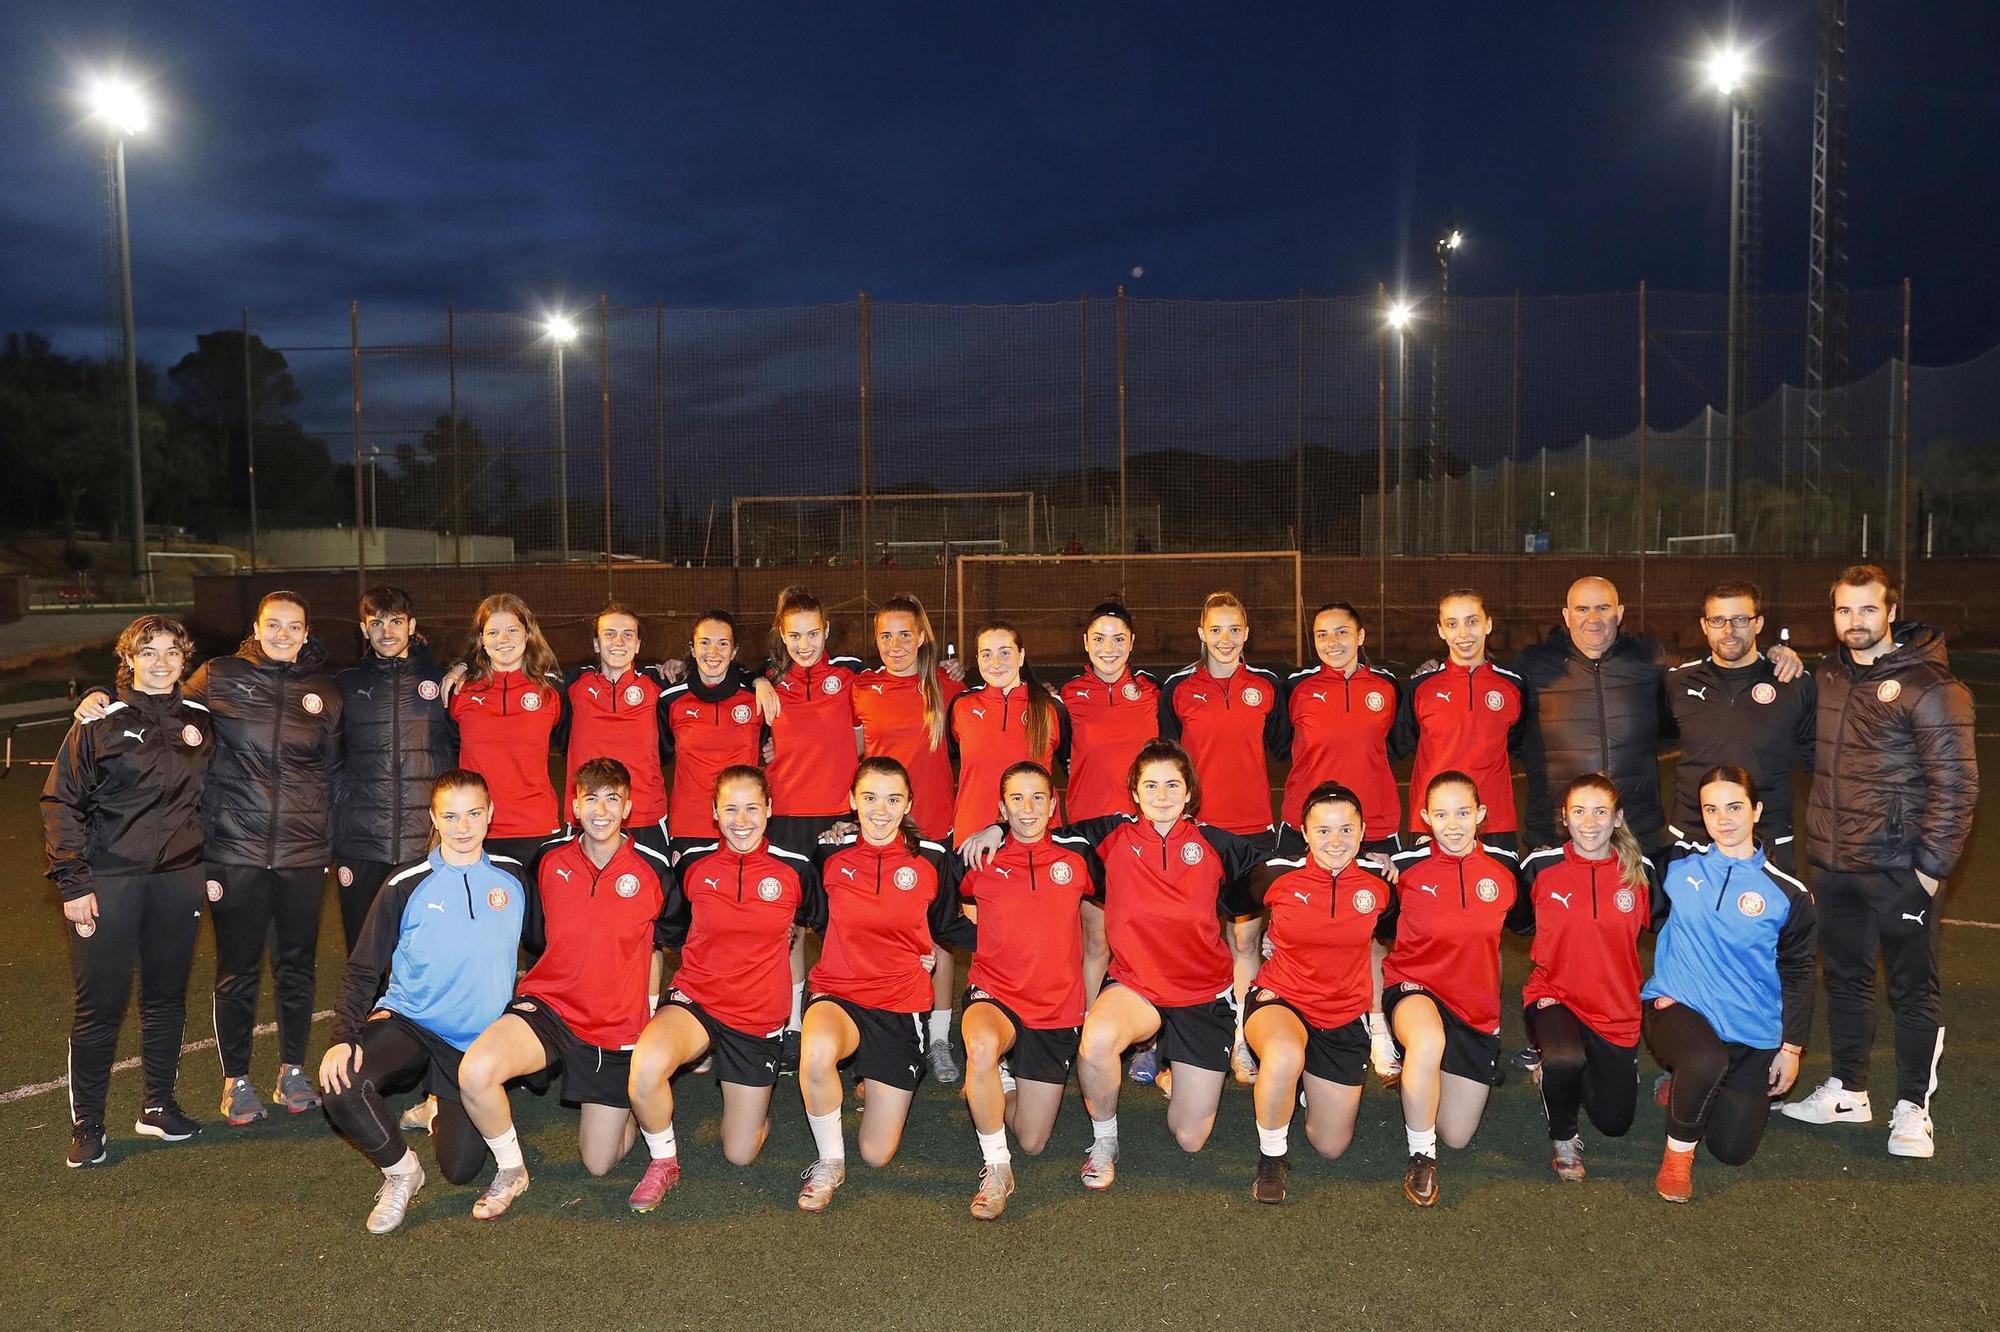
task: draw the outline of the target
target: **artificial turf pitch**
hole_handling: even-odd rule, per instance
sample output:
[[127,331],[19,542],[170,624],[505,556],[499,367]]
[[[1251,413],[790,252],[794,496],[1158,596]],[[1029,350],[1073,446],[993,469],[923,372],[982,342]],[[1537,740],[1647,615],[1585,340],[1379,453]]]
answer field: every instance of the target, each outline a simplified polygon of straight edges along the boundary
[[[141,1087],[136,1068],[113,1077],[108,1165],[66,1170],[67,1100],[61,1087],[0,1105],[0,1310],[8,1327],[710,1327],[759,1321],[806,1327],[1547,1327],[1671,1329],[1800,1326],[1976,1329],[2000,1326],[2000,1134],[2000,930],[1947,924],[1943,940],[1948,1036],[1936,1101],[1938,1156],[1929,1162],[1889,1158],[1884,1149],[1893,1084],[1886,1004],[1874,1062],[1877,1120],[1869,1126],[1806,1127],[1777,1116],[1755,1161],[1736,1171],[1700,1158],[1693,1205],[1675,1208],[1653,1196],[1663,1113],[1645,1096],[1632,1134],[1610,1142],[1584,1126],[1589,1180],[1565,1186],[1551,1176],[1539,1098],[1518,1072],[1496,1091],[1471,1149],[1442,1152],[1440,1205],[1420,1212],[1399,1191],[1405,1153],[1396,1096],[1370,1086],[1352,1149],[1335,1163],[1317,1159],[1295,1124],[1291,1200],[1275,1208],[1250,1201],[1256,1145],[1249,1091],[1229,1088],[1209,1147],[1190,1157],[1173,1147],[1157,1090],[1126,1084],[1117,1183],[1107,1195],[1086,1194],[1077,1177],[1088,1125],[1073,1086],[1046,1156],[1015,1159],[1019,1190],[997,1224],[968,1217],[979,1157],[957,1089],[923,1085],[897,1159],[876,1171],[851,1156],[848,1180],[825,1215],[799,1214],[792,1199],[812,1149],[793,1079],[780,1080],[768,1146],[752,1167],[729,1167],[717,1144],[718,1091],[708,1078],[682,1077],[677,1092],[683,1180],[656,1214],[631,1216],[624,1201],[644,1164],[640,1146],[607,1178],[591,1179],[576,1160],[573,1115],[522,1093],[514,1101],[534,1185],[499,1223],[469,1219],[476,1188],[429,1182],[397,1235],[370,1237],[361,1226],[380,1176],[314,1113],[229,1131],[214,1113],[220,1071],[211,1048],[184,1056],[180,1096],[208,1128],[193,1142],[165,1147],[130,1133]],[[0,1094],[63,1076],[70,987],[60,914],[42,871],[36,799],[45,770],[19,766],[0,786],[0,857],[16,890],[0,898]],[[1945,904],[1948,919],[2000,923],[2000,829],[1981,829]],[[319,1008],[329,1007],[342,966],[337,911],[329,893],[319,966]],[[212,1037],[205,1000],[213,953],[206,929],[191,986],[187,1040]],[[1508,1052],[1523,1043],[1516,1003],[1527,947],[1511,937],[1505,944]],[[2000,717],[2000,659],[1960,656],[1988,717]],[[1827,1076],[1823,998],[1801,1085]],[[49,757],[60,727],[17,743],[16,759]],[[1989,788],[2000,785],[2000,738],[1980,742]],[[262,1037],[253,1076],[268,1090],[277,1047]],[[120,1058],[136,1053],[136,1012],[129,1013]],[[325,1023],[315,1024],[312,1066],[326,1043]]]

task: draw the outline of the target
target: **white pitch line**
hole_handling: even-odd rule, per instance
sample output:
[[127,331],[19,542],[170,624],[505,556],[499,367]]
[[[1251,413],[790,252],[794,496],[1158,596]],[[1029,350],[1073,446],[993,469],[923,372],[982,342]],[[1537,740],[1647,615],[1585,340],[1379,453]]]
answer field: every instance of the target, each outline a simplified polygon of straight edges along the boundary
[[1941,924],[1964,926],[1994,930],[2000,930],[2000,922],[1994,922],[1947,918],[1943,918]]
[[[0,1106],[67,1087],[69,1079],[65,1076],[50,1081],[27,1085],[0,1094]],[[185,1044],[181,1048],[182,1055],[216,1046],[216,1039],[210,1038]],[[115,1073],[139,1067],[143,1060],[138,1057],[131,1057],[114,1064],[111,1071]],[[253,1035],[262,1036],[276,1033],[276,1023],[263,1023],[254,1028]],[[322,1010],[312,1014],[312,1021],[317,1022],[332,1016],[332,1010]]]

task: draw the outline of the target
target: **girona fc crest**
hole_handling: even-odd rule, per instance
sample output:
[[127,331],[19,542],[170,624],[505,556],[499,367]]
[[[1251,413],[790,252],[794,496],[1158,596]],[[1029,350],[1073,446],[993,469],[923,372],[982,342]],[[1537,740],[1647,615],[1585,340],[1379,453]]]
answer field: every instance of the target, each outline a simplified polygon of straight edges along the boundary
[[643,700],[643,692],[639,685],[631,684],[624,690],[623,699],[628,706],[638,706]]
[[1505,698],[1501,691],[1496,689],[1486,691],[1484,698],[1485,705],[1489,710],[1497,712],[1503,709],[1505,705]]
[[1253,708],[1260,706],[1264,698],[1263,691],[1255,686],[1248,686],[1243,690],[1242,695],[1243,700],[1246,705]]
[[1201,843],[1191,841],[1184,844],[1180,852],[1180,857],[1184,863],[1191,866],[1200,864],[1204,857],[1204,849]]
[[1386,697],[1379,691],[1371,691],[1366,694],[1364,701],[1366,707],[1373,712],[1382,712],[1386,706]]
[[1768,705],[1775,701],[1777,694],[1775,687],[1770,682],[1761,682],[1754,686],[1751,692],[1753,700],[1761,705]]
[[752,710],[747,704],[737,704],[732,708],[731,715],[732,721],[739,725],[750,722]]
[[840,693],[841,683],[839,677],[829,677],[824,680],[821,687],[823,692],[829,695],[834,695]]
[[1740,913],[1747,918],[1761,917],[1766,908],[1766,903],[1762,895],[1753,891],[1747,891],[1738,896],[1737,905]]
[[1072,881],[1073,871],[1070,865],[1064,861],[1059,861],[1050,867],[1049,876],[1051,881],[1058,885],[1065,885]]
[[1140,688],[1135,681],[1127,681],[1121,688],[1121,695],[1129,701],[1134,701],[1142,697]]
[[1479,879],[1475,886],[1475,894],[1481,902],[1490,903],[1496,902],[1500,891],[1496,881],[1489,877]]
[[764,877],[759,883],[756,890],[759,899],[767,903],[776,902],[780,897],[782,890],[782,884],[774,877]]
[[1636,907],[1636,895],[1632,889],[1628,887],[1618,889],[1614,896],[1614,904],[1621,913],[1630,914]]
[[524,710],[532,712],[540,709],[542,705],[542,697],[539,691],[532,691],[525,694],[521,701],[521,705]]
[[917,885],[917,873],[913,867],[906,865],[896,870],[892,878],[895,887],[903,891],[910,891]]
[[1364,888],[1355,892],[1352,899],[1353,908],[1359,914],[1365,915],[1373,912],[1377,904],[1376,896],[1372,890]]
[[308,714],[319,715],[324,711],[324,702],[317,693],[307,692],[301,700],[301,705]]
[[[496,911],[502,911],[506,909],[510,900],[507,891],[503,888],[497,887],[489,891],[486,899],[490,908]],[[533,1004],[525,1005],[527,1011],[533,1011]]]
[[429,701],[436,700],[440,694],[440,687],[436,681],[424,680],[417,685],[417,692],[422,699]]
[[614,892],[621,898],[630,898],[635,896],[639,890],[640,884],[637,876],[631,873],[621,874],[614,884]]

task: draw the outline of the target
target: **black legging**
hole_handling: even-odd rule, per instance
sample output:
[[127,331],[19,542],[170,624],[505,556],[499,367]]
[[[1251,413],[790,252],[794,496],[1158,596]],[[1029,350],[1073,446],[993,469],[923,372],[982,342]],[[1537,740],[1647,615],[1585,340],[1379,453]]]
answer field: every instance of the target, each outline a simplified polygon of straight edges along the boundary
[[1577,1135],[1580,1112],[1586,1113],[1597,1130],[1608,1137],[1623,1136],[1633,1123],[1637,1100],[1637,1046],[1620,1046],[1605,1040],[1560,1003],[1543,1007],[1527,1006],[1524,1016],[1530,1039],[1541,1053],[1541,1090],[1552,1140],[1565,1141]]
[[[358,1043],[362,1053],[361,1071],[352,1074],[346,1091],[324,1096],[323,1107],[334,1128],[378,1166],[385,1169],[402,1159],[408,1149],[399,1127],[399,1113],[387,1104],[386,1097],[420,1086],[432,1060],[431,1048],[416,1034],[408,1020],[394,1014],[364,1024]],[[487,1146],[457,1099],[440,1094],[431,1128],[433,1147],[442,1173],[450,1183],[465,1184],[477,1177],[487,1157]]]
[[1665,1124],[1669,1136],[1683,1141],[1705,1141],[1715,1159],[1729,1165],[1745,1165],[1757,1152],[1769,1117],[1768,1075],[1775,1051],[1722,1040],[1702,1014],[1684,1003],[1656,1009],[1649,1004],[1643,1016],[1645,1042],[1658,1062],[1673,1075]]

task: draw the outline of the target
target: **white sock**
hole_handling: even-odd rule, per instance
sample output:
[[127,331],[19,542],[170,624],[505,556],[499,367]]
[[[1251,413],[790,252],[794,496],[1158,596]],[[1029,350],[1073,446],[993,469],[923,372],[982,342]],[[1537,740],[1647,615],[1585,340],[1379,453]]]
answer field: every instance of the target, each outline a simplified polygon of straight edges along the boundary
[[1104,1120],[1091,1119],[1091,1127],[1094,1141],[1101,1142],[1108,1141],[1116,1144],[1118,1137],[1118,1122],[1115,1114]]
[[802,1031],[802,1021],[805,985],[801,980],[791,986],[791,1009],[786,1029],[790,1031]]
[[518,1169],[524,1166],[523,1158],[516,1131],[512,1126],[498,1136],[483,1139],[493,1154],[498,1169]]
[[657,1133],[641,1129],[641,1133],[651,1157],[656,1160],[672,1158],[677,1155],[677,1146],[674,1128],[670,1124],[667,1128]]
[[404,1156],[392,1165],[382,1168],[384,1175],[392,1177],[417,1173],[420,1169],[419,1160],[413,1151],[406,1150]]
[[1682,1153],[1692,1153],[1696,1147],[1696,1142],[1680,1140],[1669,1135],[1666,1140],[1669,1150]]
[[819,1159],[830,1162],[844,1161],[845,1154],[840,1110],[823,1115],[807,1115],[808,1124],[816,1144]]
[[1372,1012],[1366,1015],[1367,1029],[1372,1039],[1388,1038],[1390,1034],[1385,1015],[1378,1012]]
[[656,1014],[661,1001],[659,994],[648,994],[648,1006],[649,1016]]
[[975,1133],[983,1160],[986,1164],[1006,1165],[1011,1163],[1011,1156],[1007,1143],[1005,1128],[992,1134]]
[[1411,1129],[1406,1126],[1406,1137],[1410,1154],[1422,1154],[1435,1158],[1437,1154],[1437,1135],[1434,1127],[1429,1130],[1419,1130]]
[[928,1042],[933,1045],[948,1041],[952,1009],[931,1009],[928,1021]]
[[1282,1156],[1288,1153],[1289,1124],[1268,1130],[1259,1124],[1257,1131],[1261,1155],[1269,1156]]

